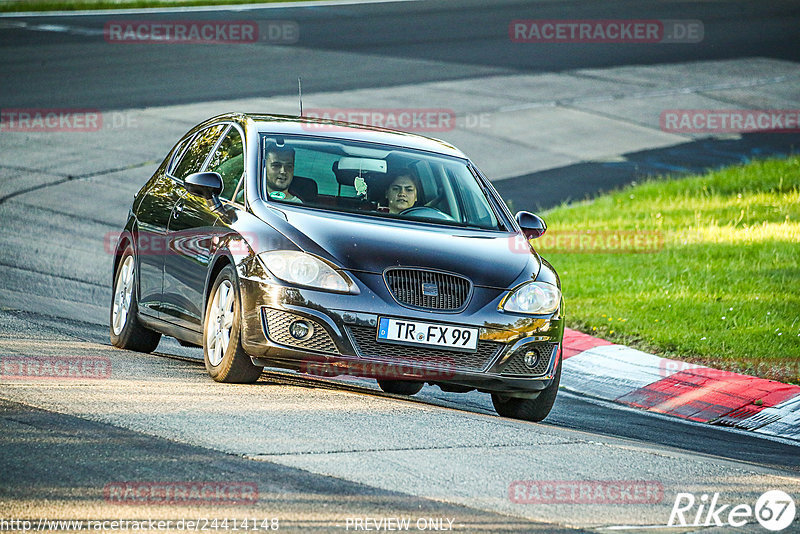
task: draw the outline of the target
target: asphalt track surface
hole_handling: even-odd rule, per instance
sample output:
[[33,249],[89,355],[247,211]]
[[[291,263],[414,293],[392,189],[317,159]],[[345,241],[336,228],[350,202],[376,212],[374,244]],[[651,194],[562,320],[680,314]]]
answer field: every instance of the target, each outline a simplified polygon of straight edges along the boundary
[[[302,76],[305,92],[319,92],[468,78],[508,73],[555,72],[572,69],[748,57],[800,60],[800,5],[797,1],[643,2],[636,0],[613,2],[538,2],[465,0],[457,2],[436,1],[253,10],[234,12],[200,12],[150,15],[113,15],[24,19],[29,25],[65,25],[79,29],[69,32],[29,31],[6,27],[0,33],[2,60],[0,99],[3,107],[35,107],[46,101],[51,107],[118,109],[239,98],[296,94],[298,76]],[[649,44],[538,44],[534,49],[510,42],[508,30],[511,19],[675,19],[702,20],[705,36],[701,43],[654,46]],[[101,31],[108,21],[149,20],[294,20],[299,26],[299,42],[290,46],[277,46],[267,42],[232,46],[192,45],[166,47],[147,44],[107,45]]]
[[[301,29],[301,41],[294,46],[255,45],[158,47],[149,45],[108,46],[98,33],[110,16],[0,19],[0,107],[57,107],[117,109],[294,93],[299,73],[308,92],[353,89],[524,72],[547,72],[576,68],[759,56],[799,61],[800,8],[796,2],[701,2],[533,3],[511,2],[423,2],[217,13],[158,16],[178,20],[216,18],[296,21]],[[263,458],[245,446],[251,435],[231,431],[232,446],[197,445],[199,440],[156,428],[165,418],[133,424],[117,421],[113,405],[104,413],[90,414],[78,406],[85,398],[58,389],[4,384],[0,400],[0,504],[18,518],[50,511],[65,518],[82,508],[97,518],[108,512],[99,493],[108,480],[251,480],[258,483],[262,508],[291,518],[280,530],[342,530],[343,517],[396,515],[457,517],[464,531],[556,531],[562,524],[596,524],[573,506],[561,522],[555,513],[533,522],[528,513],[504,511],[505,515],[425,497],[288,466],[268,454]],[[3,221],[0,294],[0,347],[3,355],[42,354],[61,344],[76,353],[107,355],[124,374],[127,365],[142,365],[147,379],[174,389],[211,386],[196,352],[165,341],[154,358],[110,350],[104,324],[80,312],[83,293],[101,305],[110,299],[105,255],[91,256],[86,236],[121,225],[129,197],[136,189],[135,172],[122,171],[115,188],[100,186],[92,203],[79,190],[50,203],[47,188],[63,193],[71,180],[0,201],[0,217]],[[787,479],[796,488],[800,462],[797,446],[736,432],[624,410],[572,394],[562,394],[544,425],[504,422],[521,431],[595,444],[598,449],[645,450],[653,476],[667,476],[658,458],[690,458],[704,464]],[[706,38],[699,46],[581,45],[537,48],[537,54],[520,53],[508,43],[507,22],[516,18],[675,18],[704,20]],[[416,399],[406,400],[380,393],[370,381],[310,379],[283,373],[266,373],[258,385],[242,394],[242,403],[270,399],[261,391],[275,385],[277,394],[297,398],[296,419],[304,423],[303,395],[343,396],[400,411],[421,409],[467,429],[480,418],[496,421],[486,395],[451,395],[428,386]],[[73,317],[49,310],[47,299],[25,297],[36,285],[53,286],[53,300],[75,301]],[[598,164],[578,170],[598,179],[586,192],[614,186],[615,174]],[[786,137],[746,139],[740,146],[725,147],[735,153],[773,144],[790,151]],[[580,461],[573,455],[546,451],[565,472]],[[12,21],[35,25],[66,25],[72,31],[39,31],[13,26]],[[697,479],[686,477],[686,484],[709,492],[726,489]],[[173,408],[206,425],[206,416],[181,403]],[[611,478],[623,471],[587,469],[582,474],[589,479],[601,472]],[[502,181],[511,193],[530,176]],[[574,168],[549,171],[557,176],[576,175]],[[54,242],[71,244],[79,261],[68,259],[69,249]],[[644,518],[643,522],[664,524],[664,515]],[[404,467],[391,461],[388,465],[402,478]],[[9,173],[13,166],[5,153],[0,163]],[[591,466],[597,450],[590,448],[585,461]],[[193,512],[161,509],[163,515]],[[675,153],[675,162],[686,164],[687,158]],[[68,503],[49,509],[47,502]],[[396,436],[398,448],[408,436]]]

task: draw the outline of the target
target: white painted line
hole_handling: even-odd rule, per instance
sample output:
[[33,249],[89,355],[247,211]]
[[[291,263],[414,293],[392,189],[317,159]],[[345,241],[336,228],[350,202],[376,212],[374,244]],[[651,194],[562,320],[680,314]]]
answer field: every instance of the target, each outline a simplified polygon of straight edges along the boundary
[[800,394],[773,407],[764,409],[758,414],[738,424],[743,424],[747,421],[761,425],[753,431],[762,434],[783,436],[788,435],[796,438],[800,438]]
[[[699,93],[766,86],[782,83],[800,78],[800,74],[791,76],[785,75],[763,78],[752,79],[734,82],[698,85],[666,89],[647,90],[623,95],[608,95],[584,96],[540,102],[517,104],[501,107],[497,112],[509,112],[546,107],[553,107],[602,102],[611,102],[621,100],[645,99],[659,97]],[[568,70],[564,75],[573,75]]]
[[778,421],[796,411],[800,411],[800,395],[796,395],[772,407],[765,408],[756,414],[733,423],[734,427],[750,430],[755,430]]
[[32,31],[55,32],[91,36],[100,36],[104,35],[104,29],[94,29],[70,26],[49,24],[30,24],[26,22],[18,21],[5,21],[0,23],[0,29],[12,28],[29,30]]
[[609,400],[614,400],[643,387],[663,379],[679,371],[678,367],[665,364],[670,361],[623,345],[604,345],[592,348],[564,360],[564,379],[568,383],[574,381],[580,385],[580,389],[593,396]]
[[58,17],[116,15],[132,15],[162,13],[180,13],[226,11],[243,11],[267,9],[284,9],[351,5],[381,3],[416,2],[422,0],[317,0],[310,1],[220,5],[146,8],[132,8],[89,10],[33,12],[16,12],[0,13],[0,18],[23,17]]

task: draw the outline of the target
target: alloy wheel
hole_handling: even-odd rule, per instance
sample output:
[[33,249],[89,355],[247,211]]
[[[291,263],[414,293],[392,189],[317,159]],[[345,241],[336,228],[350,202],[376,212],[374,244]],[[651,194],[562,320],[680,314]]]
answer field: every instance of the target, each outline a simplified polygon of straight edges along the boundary
[[120,269],[120,272],[114,297],[112,321],[113,331],[115,335],[120,335],[127,321],[128,315],[130,308],[134,279],[134,259],[132,255],[128,255],[125,259]]
[[214,366],[220,365],[227,350],[230,341],[234,318],[234,290],[230,281],[224,280],[218,287],[213,297],[207,324],[206,343],[208,348],[209,362]]

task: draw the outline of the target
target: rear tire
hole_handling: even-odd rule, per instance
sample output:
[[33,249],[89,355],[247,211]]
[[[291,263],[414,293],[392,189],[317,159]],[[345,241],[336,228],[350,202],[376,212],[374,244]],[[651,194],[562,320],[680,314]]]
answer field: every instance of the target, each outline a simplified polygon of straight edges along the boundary
[[260,376],[263,368],[254,365],[252,361],[241,345],[241,302],[237,278],[234,269],[231,265],[227,265],[220,271],[213,285],[206,307],[203,329],[203,348],[205,365],[208,373],[215,381],[227,383],[255,383]]
[[123,252],[114,280],[110,313],[110,339],[113,346],[123,349],[149,353],[155,350],[159,343],[162,334],[153,331],[143,326],[138,319],[137,286],[134,249],[129,245]]
[[557,396],[561,373],[561,360],[559,356],[559,360],[554,379],[550,386],[541,391],[539,395],[535,398],[531,399],[511,397],[494,393],[492,395],[492,402],[497,413],[502,416],[517,419],[535,422],[539,422],[545,419],[550,412]]
[[378,384],[383,391],[387,393],[406,395],[413,395],[419,392],[425,384],[423,382],[396,380],[378,380]]

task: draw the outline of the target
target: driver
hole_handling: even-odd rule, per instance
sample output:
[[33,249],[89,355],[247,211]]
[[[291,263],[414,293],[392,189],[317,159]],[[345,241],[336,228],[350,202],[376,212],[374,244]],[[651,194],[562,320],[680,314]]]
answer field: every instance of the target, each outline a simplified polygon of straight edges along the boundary
[[402,169],[395,174],[386,191],[386,198],[388,202],[389,213],[396,214],[415,206],[418,200],[418,193],[421,189],[419,180],[413,171],[406,169]]
[[268,196],[272,199],[298,203],[302,203],[301,199],[292,194],[289,190],[291,184],[294,176],[294,171],[295,151],[291,147],[279,146],[274,143],[270,143],[266,149],[267,156],[266,165],[266,180]]

